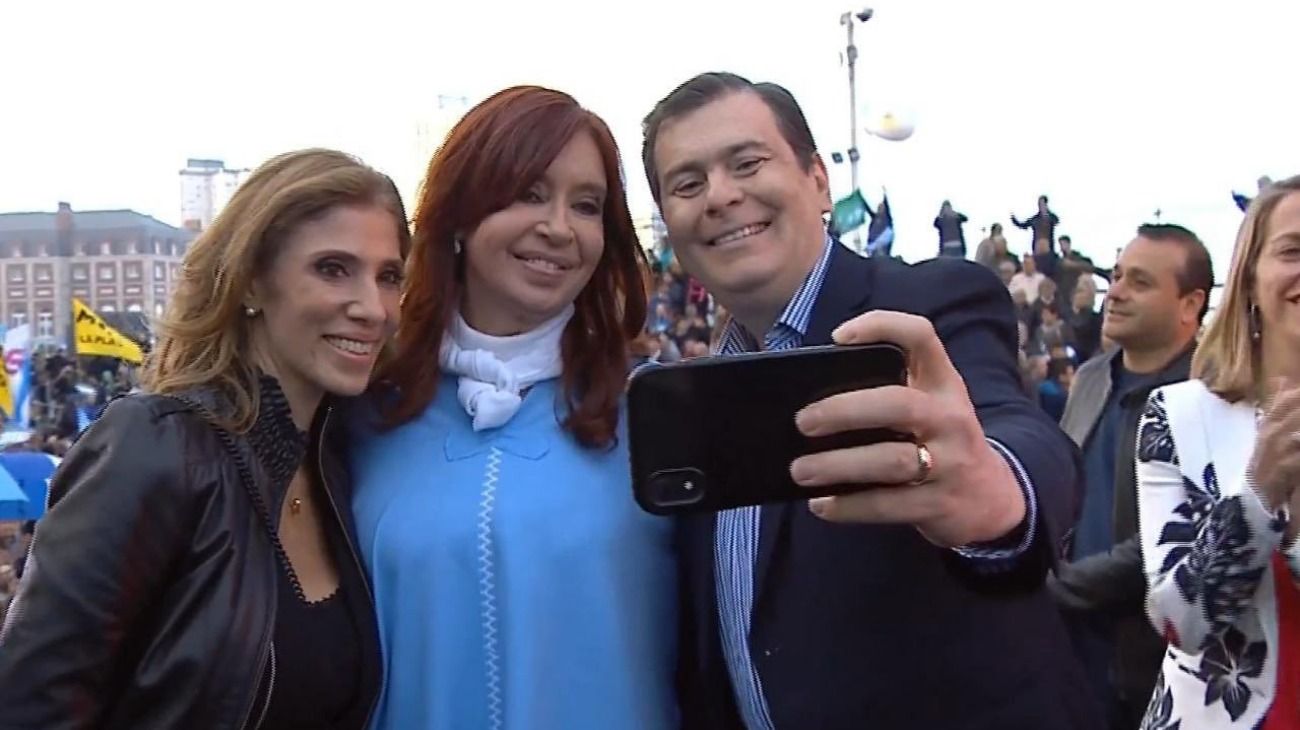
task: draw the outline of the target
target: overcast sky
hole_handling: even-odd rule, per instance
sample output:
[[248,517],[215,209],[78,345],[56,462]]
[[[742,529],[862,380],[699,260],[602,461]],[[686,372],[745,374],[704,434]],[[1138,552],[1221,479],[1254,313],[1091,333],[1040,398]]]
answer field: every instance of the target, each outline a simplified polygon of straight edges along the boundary
[[[437,118],[437,95],[466,96],[472,103],[507,85],[536,82],[570,92],[609,121],[623,150],[634,214],[646,214],[651,206],[640,163],[640,120],[658,98],[695,72],[724,69],[787,85],[803,103],[824,154],[847,148],[849,124],[840,12],[856,8],[839,0],[747,2],[716,0],[497,2],[299,2],[260,0],[75,2],[33,1],[0,4],[0,211],[51,210],[63,199],[78,209],[133,208],[174,224],[179,220],[179,170],[189,157],[221,158],[231,166],[252,167],[280,151],[322,144],[352,152],[393,175],[410,200],[426,160],[416,155],[418,126]],[[897,252],[913,260],[933,255],[938,239],[930,224],[945,197],[972,218],[967,239],[973,247],[987,223],[1031,214],[1037,194],[1046,192],[1076,245],[1105,263],[1157,209],[1201,233],[1224,273],[1239,217],[1229,197],[1233,188],[1253,194],[1257,176],[1300,173],[1300,101],[1293,78],[1300,3],[1293,0],[985,0],[879,0],[874,19],[859,28],[859,103],[866,113],[895,110],[913,117],[917,133],[901,144],[863,136],[862,188],[873,205],[887,186],[899,231]],[[847,164],[832,171],[837,197],[849,192]],[[1012,247],[1024,247],[1025,235],[1013,232]]]

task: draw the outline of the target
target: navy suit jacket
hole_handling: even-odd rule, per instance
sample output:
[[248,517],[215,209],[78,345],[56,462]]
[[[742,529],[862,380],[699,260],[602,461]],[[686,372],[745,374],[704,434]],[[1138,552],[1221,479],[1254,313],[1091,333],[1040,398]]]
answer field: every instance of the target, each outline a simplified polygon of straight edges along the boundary
[[[1081,493],[1081,461],[1076,446],[1022,392],[1017,367],[1017,330],[1008,290],[985,268],[959,259],[938,259],[911,266],[888,258],[863,258],[837,244],[803,344],[828,344],[835,326],[863,312],[882,308],[929,317],[967,386],[986,435],[1008,447],[1021,461],[1034,484],[1039,508],[1033,544],[1010,571],[990,575],[956,553],[930,544],[912,526],[836,525],[815,518],[804,503],[763,506],[749,646],[775,727],[859,730],[1092,730],[1103,726],[1093,698],[1074,657],[1058,611],[1044,588],[1044,576],[1060,555],[1067,532],[1074,522]],[[683,578],[682,701],[685,728],[741,728],[721,646],[714,574],[714,515],[688,517],[681,524]]]

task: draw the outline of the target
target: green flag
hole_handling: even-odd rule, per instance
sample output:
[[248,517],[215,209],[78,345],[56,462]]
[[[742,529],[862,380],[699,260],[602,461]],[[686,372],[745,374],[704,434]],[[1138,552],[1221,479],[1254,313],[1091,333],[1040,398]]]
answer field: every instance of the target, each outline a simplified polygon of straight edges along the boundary
[[850,194],[835,203],[832,216],[832,225],[835,231],[842,234],[862,226],[866,221],[868,205],[859,190],[855,190]]

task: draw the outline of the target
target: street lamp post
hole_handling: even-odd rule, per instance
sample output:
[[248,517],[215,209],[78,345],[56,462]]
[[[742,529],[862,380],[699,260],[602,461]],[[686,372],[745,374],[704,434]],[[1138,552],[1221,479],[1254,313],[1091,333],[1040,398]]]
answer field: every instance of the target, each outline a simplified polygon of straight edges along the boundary
[[[847,38],[846,56],[848,73],[850,108],[850,147],[848,151],[851,175],[851,192],[859,189],[858,165],[861,156],[857,145],[858,126],[857,119],[856,85],[855,68],[858,50],[854,42],[854,20],[865,23],[873,16],[874,12],[870,7],[857,12],[845,12],[840,17],[840,23],[846,28]],[[862,250],[860,227],[855,233],[855,246],[858,251]]]

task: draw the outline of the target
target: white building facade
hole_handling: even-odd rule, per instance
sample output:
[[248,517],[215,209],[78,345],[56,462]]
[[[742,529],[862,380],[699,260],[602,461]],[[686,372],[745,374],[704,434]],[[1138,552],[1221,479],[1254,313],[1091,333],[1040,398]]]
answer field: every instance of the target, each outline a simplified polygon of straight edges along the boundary
[[251,172],[247,169],[228,169],[222,160],[188,159],[186,168],[180,171],[181,197],[181,219],[183,228],[197,232],[208,228],[216,216],[229,201],[235,191]]

